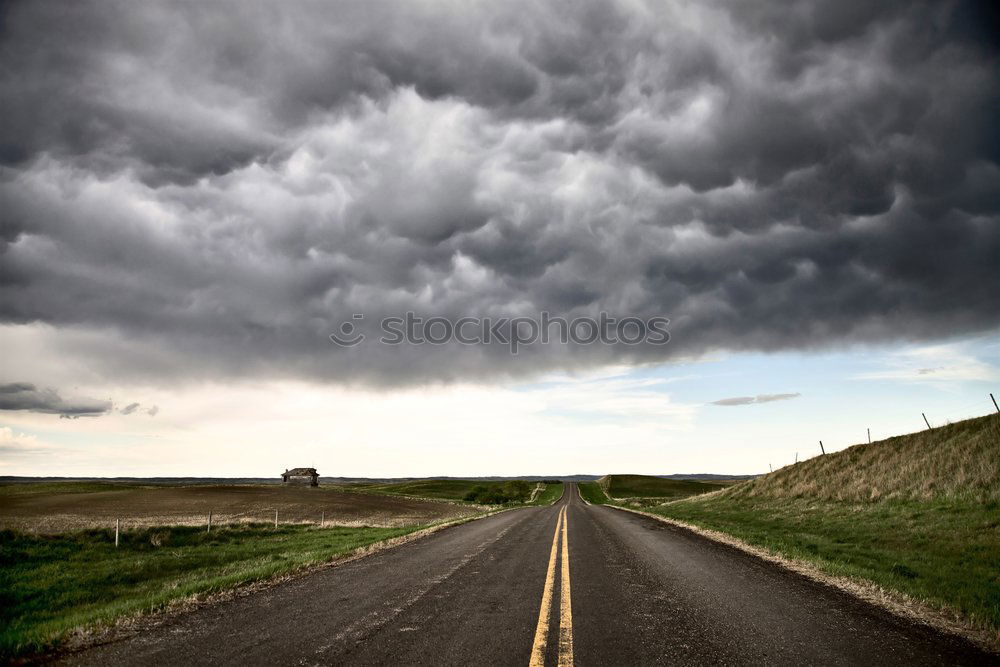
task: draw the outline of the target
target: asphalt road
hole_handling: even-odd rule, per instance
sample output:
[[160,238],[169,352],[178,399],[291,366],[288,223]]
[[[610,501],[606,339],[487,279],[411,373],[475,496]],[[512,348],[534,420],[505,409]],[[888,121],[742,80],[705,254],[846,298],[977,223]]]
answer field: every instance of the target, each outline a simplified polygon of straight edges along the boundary
[[264,591],[177,616],[136,636],[60,658],[68,664],[156,664],[515,665],[543,664],[616,665],[670,664],[675,665],[850,665],[997,664],[997,660],[968,643],[896,617],[855,598],[728,547],[652,519],[606,507],[585,505],[572,484],[556,506],[515,510],[440,531],[421,540],[272,587]]

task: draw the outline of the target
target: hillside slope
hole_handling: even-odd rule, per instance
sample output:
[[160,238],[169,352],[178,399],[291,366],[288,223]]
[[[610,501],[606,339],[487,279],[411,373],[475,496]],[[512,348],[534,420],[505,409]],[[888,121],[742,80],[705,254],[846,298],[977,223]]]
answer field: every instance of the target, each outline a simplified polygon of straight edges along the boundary
[[938,611],[917,613],[943,629],[958,623],[965,635],[996,650],[1000,649],[1000,502],[1000,415],[991,415],[819,456],[719,491],[658,505],[653,511],[664,516],[723,533],[786,558],[809,563],[826,574],[904,594]]
[[682,498],[718,490],[724,487],[719,484],[688,480],[677,480],[645,475],[617,475],[607,475],[599,479],[598,483],[608,496],[612,498],[631,498],[636,497],[670,499]]
[[884,500],[966,500],[976,502],[1000,502],[1000,421],[997,414],[963,421],[931,430],[894,437],[869,444],[863,444],[782,468],[775,472],[731,487],[719,494],[736,498],[812,498],[826,500],[865,502]]

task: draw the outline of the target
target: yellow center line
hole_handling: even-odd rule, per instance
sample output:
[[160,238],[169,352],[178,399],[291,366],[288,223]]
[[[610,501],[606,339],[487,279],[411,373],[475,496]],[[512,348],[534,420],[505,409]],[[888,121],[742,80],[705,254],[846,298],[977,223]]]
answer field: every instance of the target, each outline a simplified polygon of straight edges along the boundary
[[566,514],[566,509],[564,505],[562,528],[562,561],[560,607],[560,621],[558,661],[559,667],[572,667],[574,661],[573,656],[573,643],[569,556],[568,547],[568,518]]
[[544,656],[547,643],[549,621],[552,603],[560,529],[563,519],[564,510],[559,513],[552,543],[537,625],[529,667],[544,667]]

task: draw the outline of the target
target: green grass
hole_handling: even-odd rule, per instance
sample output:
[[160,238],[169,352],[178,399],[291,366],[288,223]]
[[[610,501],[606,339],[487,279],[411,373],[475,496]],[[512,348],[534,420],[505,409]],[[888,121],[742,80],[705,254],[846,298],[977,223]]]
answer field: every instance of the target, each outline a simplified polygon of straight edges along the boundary
[[486,485],[487,483],[468,480],[442,479],[428,479],[386,484],[374,484],[363,487],[364,491],[435,499],[454,500],[461,501],[474,487]]
[[928,602],[937,607],[948,606],[961,612],[979,626],[1000,630],[1000,506],[996,503],[890,501],[864,504],[808,499],[768,499],[715,496],[667,504],[654,509],[656,513],[706,528],[717,530],[792,558],[811,562],[830,574],[864,579]]
[[565,485],[561,483],[556,484],[546,484],[544,489],[540,492],[532,504],[535,505],[550,505],[559,500],[562,496],[564,491]]
[[607,504],[609,500],[597,482],[582,482],[577,485],[581,495],[584,500],[593,504]]
[[645,498],[676,499],[709,492],[721,489],[724,485],[688,480],[676,480],[644,475],[608,475],[602,478],[597,482],[611,498],[633,498],[638,497]]
[[[357,491],[365,492],[408,496],[443,500],[464,501],[465,497],[476,487],[489,487],[504,484],[499,482],[452,479],[427,479],[385,484],[371,484],[355,487]],[[534,504],[548,504],[555,501],[561,494],[562,484],[548,485]],[[548,502],[543,501],[547,494],[557,494]],[[531,489],[535,486],[536,482],[530,482]]]
[[39,536],[0,530],[0,656],[16,656],[49,648],[74,627],[106,624],[125,615],[154,610],[175,599],[215,591],[289,572],[310,564],[324,562],[363,546],[418,530],[421,526],[394,528],[285,526],[277,529],[263,525],[225,527],[208,534],[202,528],[178,527],[135,530],[123,534],[120,548],[115,549],[113,532],[92,530],[51,536]]

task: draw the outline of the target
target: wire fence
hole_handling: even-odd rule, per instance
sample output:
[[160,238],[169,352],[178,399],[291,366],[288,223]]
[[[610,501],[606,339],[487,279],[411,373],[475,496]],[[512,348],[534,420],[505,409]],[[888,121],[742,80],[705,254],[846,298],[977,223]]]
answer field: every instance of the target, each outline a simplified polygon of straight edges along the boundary
[[[958,404],[952,404],[944,409],[929,408],[922,411],[912,410],[894,410],[883,415],[879,421],[898,423],[910,418],[913,424],[912,430],[900,432],[897,428],[885,433],[876,427],[864,426],[865,430],[857,441],[836,449],[828,442],[818,439],[812,447],[806,447],[794,453],[792,465],[858,444],[871,443],[884,439],[924,430],[930,430],[955,423],[992,414],[1000,418],[1000,406],[994,393],[987,393],[983,399],[974,402],[966,400]],[[775,465],[769,462],[769,471],[772,472],[788,464]]]

